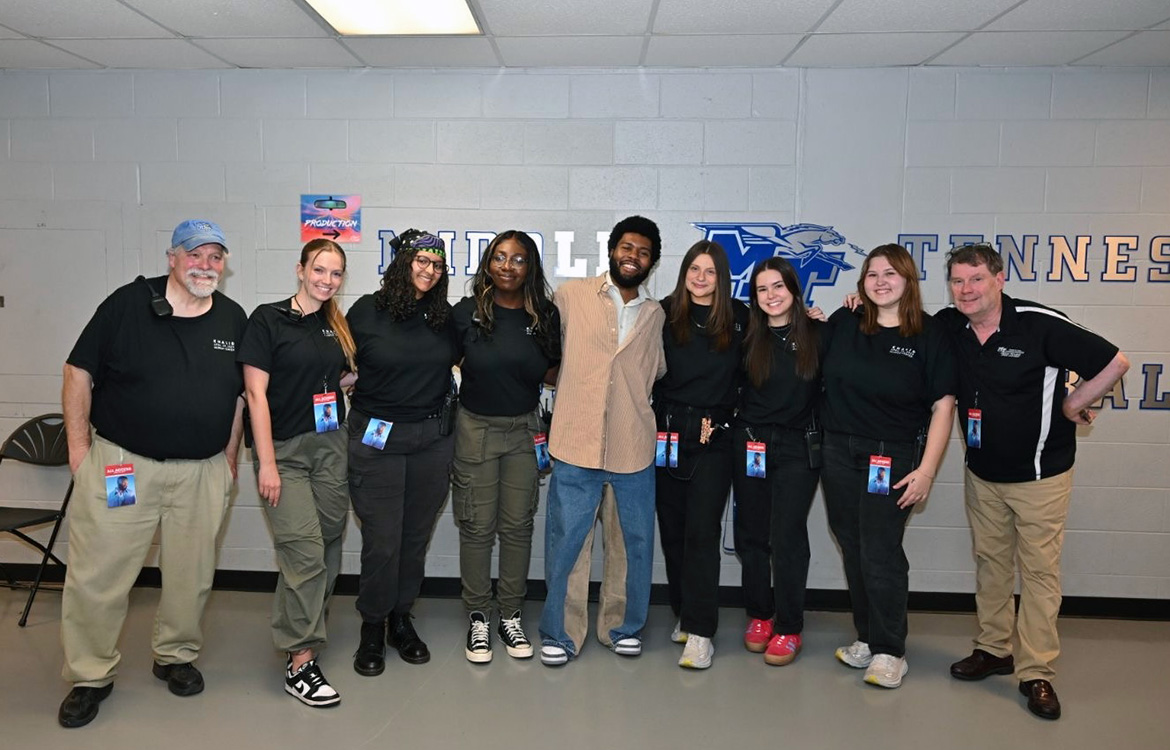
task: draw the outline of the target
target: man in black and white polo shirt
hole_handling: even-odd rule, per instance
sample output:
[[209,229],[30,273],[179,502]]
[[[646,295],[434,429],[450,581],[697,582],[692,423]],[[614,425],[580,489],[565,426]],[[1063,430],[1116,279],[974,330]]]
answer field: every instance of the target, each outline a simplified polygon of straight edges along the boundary
[[[947,269],[954,306],[938,313],[954,334],[960,365],[958,410],[966,443],[965,503],[973,534],[976,563],[976,601],[980,631],[973,653],[950,667],[953,678],[976,681],[993,674],[1016,674],[1031,713],[1046,719],[1059,719],[1061,707],[1051,683],[1059,647],[1056,623],[1061,601],[1060,558],[1071,490],[1076,444],[1075,426],[1091,424],[1095,416],[1089,407],[1110,391],[1130,366],[1126,356],[1114,345],[1050,308],[1004,295],[1005,274],[1002,259],[992,247],[984,244],[958,247],[948,254]],[[1021,571],[1021,597],[1017,621],[1013,594],[1017,553]],[[1076,389],[1066,394],[1067,372],[1074,371],[1083,379]],[[1012,659],[1012,627],[1019,633],[1019,650]]]

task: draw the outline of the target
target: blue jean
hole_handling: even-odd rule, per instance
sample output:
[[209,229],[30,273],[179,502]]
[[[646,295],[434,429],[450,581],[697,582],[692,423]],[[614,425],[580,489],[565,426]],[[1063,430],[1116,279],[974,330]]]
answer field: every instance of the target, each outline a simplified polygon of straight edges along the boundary
[[648,615],[652,571],[655,503],[655,466],[628,474],[583,468],[559,461],[554,464],[549,487],[545,534],[545,574],[547,594],[539,629],[543,645],[561,645],[572,657],[579,653],[588,630],[587,617],[589,577],[595,521],[600,518],[603,530],[604,566],[597,626],[599,640],[608,647],[624,637],[639,637]]

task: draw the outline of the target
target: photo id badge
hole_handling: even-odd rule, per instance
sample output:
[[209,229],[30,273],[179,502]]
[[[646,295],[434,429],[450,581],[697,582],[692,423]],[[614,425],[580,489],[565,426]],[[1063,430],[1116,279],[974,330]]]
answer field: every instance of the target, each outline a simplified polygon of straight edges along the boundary
[[133,464],[122,464],[118,465],[106,465],[105,470],[105,475],[107,498],[107,507],[112,508],[134,505],[136,504],[136,492],[134,470]]
[[981,409],[968,409],[968,417],[966,443],[968,447],[981,448]]
[[313,395],[313,407],[315,420],[316,432],[321,433],[338,430],[339,426],[337,419],[337,397],[335,392],[328,392]]
[[746,443],[746,473],[748,477],[762,478],[766,478],[766,444],[762,442],[754,442],[750,441]]
[[679,433],[658,432],[656,438],[655,467],[664,467],[678,468]]
[[867,490],[870,494],[889,495],[890,489],[890,474],[892,466],[892,458],[878,455],[871,455],[869,465],[868,481]]
[[383,450],[388,436],[393,426],[392,422],[382,420],[375,418],[371,418],[365,431],[361,442],[366,445],[379,450]]
[[538,471],[544,472],[549,470],[551,466],[550,456],[548,446],[548,439],[546,433],[539,433],[534,436],[534,449],[536,457]]

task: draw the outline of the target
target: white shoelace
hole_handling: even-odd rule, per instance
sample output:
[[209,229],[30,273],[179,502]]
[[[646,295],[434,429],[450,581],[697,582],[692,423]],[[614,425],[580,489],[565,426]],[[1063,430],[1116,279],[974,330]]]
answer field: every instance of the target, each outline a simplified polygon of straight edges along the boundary
[[471,623],[471,646],[474,651],[479,648],[490,649],[490,630],[487,622],[474,620]]
[[519,618],[505,619],[501,621],[501,628],[506,636],[513,646],[527,644],[529,643],[522,628],[521,623]]

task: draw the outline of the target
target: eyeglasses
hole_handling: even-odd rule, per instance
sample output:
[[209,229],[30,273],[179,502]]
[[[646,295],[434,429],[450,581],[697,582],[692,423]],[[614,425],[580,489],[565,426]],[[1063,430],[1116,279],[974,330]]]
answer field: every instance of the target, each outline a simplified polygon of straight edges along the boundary
[[500,266],[504,266],[510,261],[513,266],[520,268],[525,267],[528,263],[528,259],[526,255],[518,254],[510,256],[510,257],[503,253],[496,253],[491,256],[490,261]]
[[416,254],[413,259],[413,263],[421,270],[425,269],[429,266],[437,273],[443,273],[446,269],[446,261],[443,259],[436,259],[432,260]]

